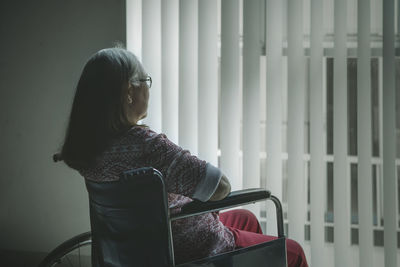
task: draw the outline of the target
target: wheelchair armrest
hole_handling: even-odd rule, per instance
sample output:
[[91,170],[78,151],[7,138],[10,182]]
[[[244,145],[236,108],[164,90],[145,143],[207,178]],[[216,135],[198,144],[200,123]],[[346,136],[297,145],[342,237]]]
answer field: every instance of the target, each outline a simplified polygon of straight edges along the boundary
[[274,202],[276,208],[277,216],[277,223],[278,237],[284,237],[283,220],[283,215],[282,206],[278,198],[274,196],[267,190],[259,188],[255,188],[253,189],[247,189],[235,191],[231,192],[227,197],[221,200],[217,201],[213,201],[203,202],[195,200],[185,205],[181,208],[181,212],[176,214],[170,215],[170,219],[171,221],[188,217],[201,214],[230,208],[243,205],[257,202],[263,200],[270,200]]
[[203,202],[195,200],[185,205],[181,208],[181,212],[177,214],[171,215],[171,220],[175,220],[191,216],[230,208],[243,205],[257,202],[263,200],[271,198],[271,192],[264,189],[258,188],[252,189],[247,189],[235,191],[231,192],[227,197],[221,200],[217,201],[213,201]]

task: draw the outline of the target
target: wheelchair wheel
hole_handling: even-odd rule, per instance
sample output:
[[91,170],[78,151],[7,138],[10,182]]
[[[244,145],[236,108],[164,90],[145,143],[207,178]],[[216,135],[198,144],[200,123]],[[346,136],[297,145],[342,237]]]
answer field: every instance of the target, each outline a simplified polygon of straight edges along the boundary
[[91,266],[91,233],[90,231],[78,235],[64,242],[57,247],[48,254],[41,262],[38,267],[49,267],[58,266],[56,267],[70,266],[72,267],[77,266],[82,267]]

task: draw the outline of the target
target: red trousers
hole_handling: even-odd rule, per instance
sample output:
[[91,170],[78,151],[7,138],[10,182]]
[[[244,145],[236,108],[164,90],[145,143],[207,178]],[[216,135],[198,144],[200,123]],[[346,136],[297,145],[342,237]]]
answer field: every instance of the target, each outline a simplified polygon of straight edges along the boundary
[[[219,214],[220,221],[227,227],[230,229],[233,234],[235,239],[235,243],[237,248],[241,248],[250,246],[276,239],[276,237],[271,236],[263,235],[260,225],[255,215],[249,211],[244,209],[238,209],[234,210],[228,211]],[[290,239],[286,239],[287,255],[288,266],[291,267],[308,267],[308,266],[304,252],[301,246],[295,241]]]

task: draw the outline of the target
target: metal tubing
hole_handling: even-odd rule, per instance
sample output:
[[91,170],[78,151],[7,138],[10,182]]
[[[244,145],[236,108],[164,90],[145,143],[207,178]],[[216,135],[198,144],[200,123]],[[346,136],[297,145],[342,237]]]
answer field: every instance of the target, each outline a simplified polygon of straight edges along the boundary
[[284,233],[283,224],[283,215],[282,206],[280,200],[276,197],[272,195],[271,194],[270,198],[266,198],[253,201],[246,202],[234,205],[227,205],[227,206],[216,209],[207,210],[207,211],[196,212],[189,214],[179,215],[175,215],[168,220],[173,221],[189,217],[206,213],[215,212],[221,210],[235,207],[255,203],[262,200],[270,200],[274,202],[276,208],[277,228],[278,236],[279,238],[284,237],[285,237]]
[[271,199],[274,203],[276,208],[277,226],[278,232],[278,238],[285,237],[284,233],[283,224],[283,218],[282,207],[281,203],[278,198],[272,195],[271,194],[270,201]]

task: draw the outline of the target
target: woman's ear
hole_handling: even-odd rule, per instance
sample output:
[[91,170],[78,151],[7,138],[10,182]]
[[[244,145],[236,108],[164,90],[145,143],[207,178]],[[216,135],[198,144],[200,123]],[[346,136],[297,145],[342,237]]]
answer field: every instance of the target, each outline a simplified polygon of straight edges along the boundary
[[135,95],[133,93],[134,89],[132,85],[129,84],[127,90],[127,102],[130,104],[134,103],[133,102],[133,97],[131,96]]

